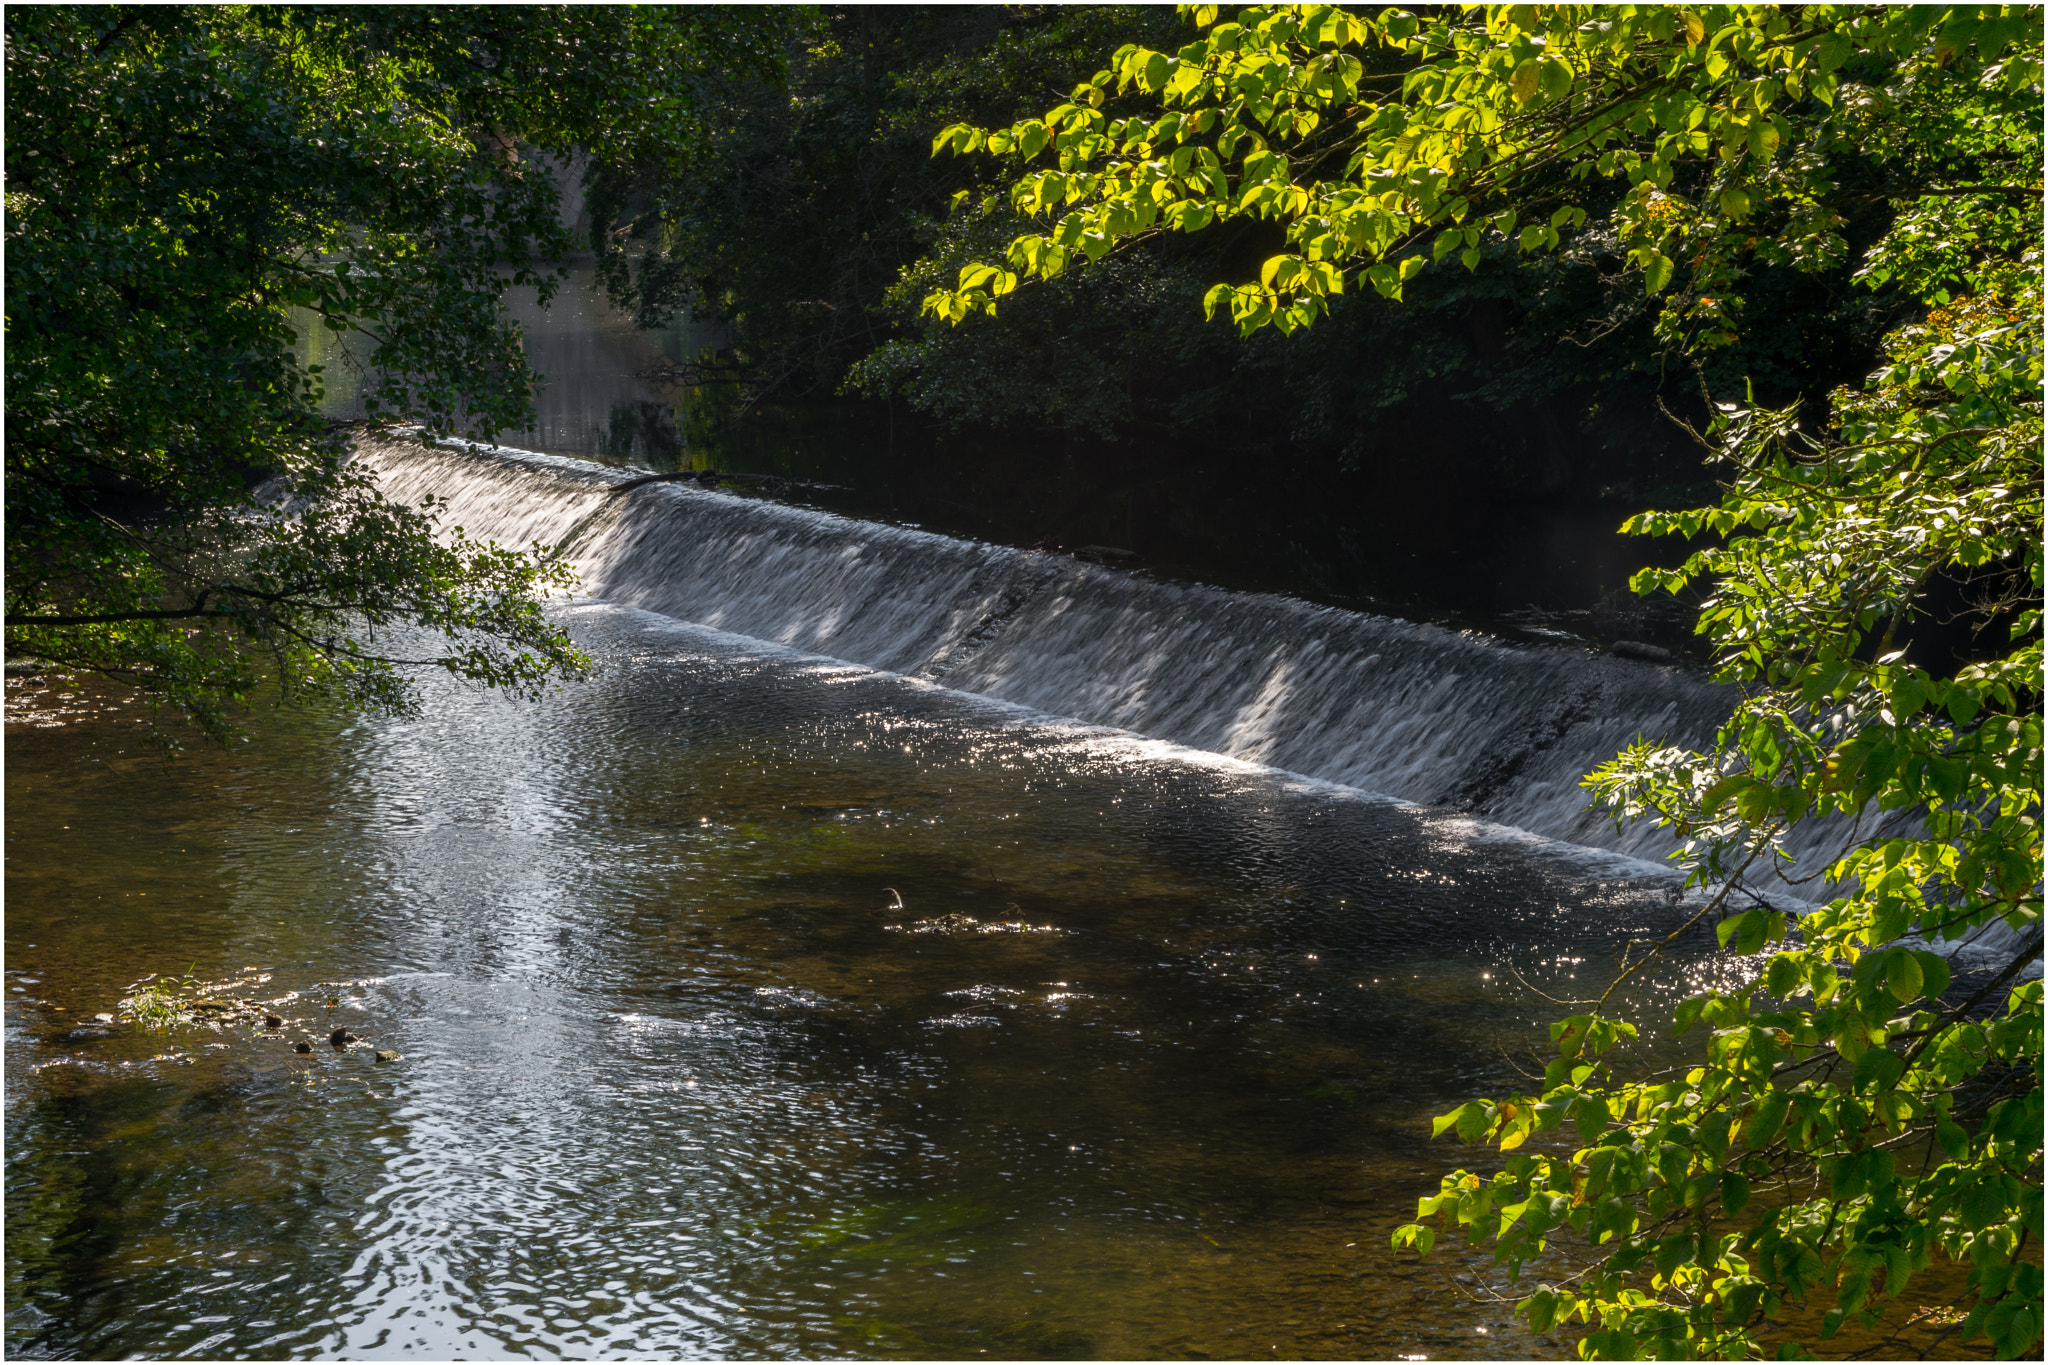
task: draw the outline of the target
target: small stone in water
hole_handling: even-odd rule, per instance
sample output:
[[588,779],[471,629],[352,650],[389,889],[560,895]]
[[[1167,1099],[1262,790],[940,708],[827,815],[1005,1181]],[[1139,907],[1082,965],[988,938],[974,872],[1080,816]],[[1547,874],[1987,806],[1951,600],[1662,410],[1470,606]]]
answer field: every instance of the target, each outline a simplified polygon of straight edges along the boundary
[[304,1041],[295,1044],[295,1052],[301,1054],[310,1054],[312,1049],[310,1044]]
[[402,1058],[402,1054],[393,1050],[380,1050],[373,1053],[377,1063],[385,1063],[394,1062]]
[[281,1017],[274,1015],[267,1015],[264,1022],[266,1028],[276,1029],[281,1027],[283,1023]]

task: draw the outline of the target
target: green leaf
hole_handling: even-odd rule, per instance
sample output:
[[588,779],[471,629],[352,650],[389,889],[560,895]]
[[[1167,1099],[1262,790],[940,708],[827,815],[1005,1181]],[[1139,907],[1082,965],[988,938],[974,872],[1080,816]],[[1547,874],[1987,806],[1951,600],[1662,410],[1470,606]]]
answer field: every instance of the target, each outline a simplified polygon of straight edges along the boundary
[[1822,72],[1832,72],[1856,54],[1856,47],[1853,41],[1839,31],[1830,31],[1819,38],[1813,51]]
[[1573,1107],[1573,1119],[1582,1138],[1589,1141],[1603,1133],[1613,1121],[1606,1102],[1598,1096],[1587,1095],[1580,1097]]
[[[1762,948],[1773,926],[1773,912],[1757,909],[1744,912],[1724,920],[1717,926],[1716,932],[1720,945],[1746,957]],[[1768,792],[1770,788],[1752,787],[1743,792],[1745,797],[1755,792]]]
[[1980,1178],[1964,1192],[1958,1206],[1964,1226],[1975,1233],[2006,1221],[2009,1213],[2009,1204],[1995,1176]]
[[1749,1183],[1739,1172],[1731,1169],[1723,1172],[1721,1190],[1722,1203],[1728,1215],[1732,1217],[1738,1215],[1750,1200],[1751,1194]]
[[1889,693],[1894,714],[1902,718],[1917,712],[1925,703],[1928,698],[1928,689],[1925,678],[1915,673],[1902,673]]
[[1961,686],[1955,686],[1950,689],[1947,699],[1947,708],[1951,716],[1958,725],[1967,725],[1979,712],[1981,704],[1979,696],[1971,690]]
[[1891,1089],[1906,1069],[1904,1059],[1886,1048],[1873,1047],[1862,1055],[1855,1063],[1855,1078],[1859,1090],[1869,1085],[1880,1091]]
[[1462,1107],[1457,1116],[1456,1127],[1459,1138],[1466,1143],[1477,1142],[1483,1137],[1492,1121],[1491,1106],[1479,1101],[1473,1101]]
[[1885,979],[1888,992],[1901,1004],[1908,1004],[1921,996],[1924,984],[1924,972],[1915,953],[1901,950],[1890,953],[1885,964]]
[[[1754,779],[1745,773],[1725,776],[1710,784],[1700,798],[1700,809],[1703,817],[1711,817],[1729,797],[1756,784]],[[1727,940],[1725,934],[1721,941],[1724,947]]]
[[1671,280],[1674,268],[1673,262],[1661,253],[1653,253],[1644,267],[1646,291],[1649,295],[1653,296],[1662,291]]
[[1912,955],[1922,974],[1921,993],[1931,1000],[1938,1000],[1948,989],[1951,971],[1949,962],[1939,954],[1916,949]]
[[1522,62],[1514,69],[1510,84],[1516,102],[1525,105],[1535,98],[1539,88],[1540,76],[1540,63],[1533,58]]
[[1397,1228],[1392,1235],[1391,1243],[1394,1250],[1411,1249],[1422,1255],[1427,1255],[1433,1246],[1436,1234],[1434,1229],[1425,1224],[1411,1223]]
[[1742,1134],[1745,1145],[1752,1150],[1762,1150],[1773,1142],[1783,1128],[1790,1106],[1790,1097],[1783,1092],[1774,1091],[1758,1104],[1755,1111],[1743,1124]]

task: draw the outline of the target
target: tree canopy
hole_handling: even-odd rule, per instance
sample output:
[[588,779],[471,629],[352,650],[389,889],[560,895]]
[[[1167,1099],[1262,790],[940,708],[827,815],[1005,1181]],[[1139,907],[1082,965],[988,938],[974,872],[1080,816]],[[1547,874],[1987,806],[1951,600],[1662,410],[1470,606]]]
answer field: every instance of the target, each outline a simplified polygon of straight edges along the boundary
[[[1581,1353],[1598,1358],[1743,1357],[1769,1349],[1780,1320],[1814,1302],[1820,1335],[1894,1327],[1906,1287],[1939,1258],[1963,1271],[1953,1330],[1986,1336],[2001,1359],[2037,1352],[2041,1338],[2041,855],[2041,14],[2019,6],[1620,6],[1352,12],[1322,6],[1193,11],[1201,36],[1172,53],[1128,45],[1053,110],[1000,128],[946,127],[933,150],[1009,157],[1010,202],[1032,227],[925,298],[925,310],[957,325],[1026,288],[1149,239],[1251,218],[1278,226],[1285,243],[1249,276],[1216,282],[1205,305],[1246,331],[1307,328],[1360,281],[1393,300],[1417,277],[1503,246],[1536,257],[1590,238],[1610,240],[1660,305],[1656,333],[1679,365],[1736,343],[1751,324],[1745,291],[1759,268],[1840,269],[1918,300],[1866,383],[1778,406],[1717,392],[1700,443],[1725,472],[1717,506],[1636,516],[1630,529],[1705,541],[1682,567],[1639,574],[1638,591],[1703,589],[1699,628],[1741,701],[1710,752],[1640,742],[1587,779],[1618,820],[1659,819],[1681,836],[1680,864],[1701,898],[1685,927],[1623,961],[1610,988],[1550,1029],[1556,1051],[1536,1092],[1469,1102],[1436,1125],[1501,1152],[1490,1172],[1453,1172],[1394,1242],[1426,1253],[1443,1226],[1485,1243],[1517,1274],[1575,1244],[1585,1264],[1528,1290],[1518,1308],[1540,1332],[1573,1322]],[[1638,1033],[1626,1002],[1651,965],[1710,925],[1740,984],[1686,998],[1672,1024],[1709,1033],[1699,1064],[1649,1075],[1626,1062]],[[1793,866],[1785,841],[1821,820],[1836,846],[1820,866]],[[1835,895],[1799,915],[1794,884],[1825,876]],[[1857,241],[1844,228],[1874,197],[1883,228]],[[1883,168],[1875,188],[1841,175],[1851,157]],[[1112,118],[1105,102],[1136,90],[1151,107]]]
[[[535,380],[499,301],[516,284],[551,292],[574,241],[562,214],[561,183],[572,158],[682,168],[703,139],[692,84],[705,70],[774,70],[785,20],[774,11],[581,7],[17,7],[6,15],[7,643],[9,654],[128,678],[218,733],[263,677],[373,705],[406,705],[408,665],[440,666],[481,682],[531,689],[583,665],[564,634],[541,616],[538,594],[569,580],[547,556],[436,533],[437,509],[394,505],[348,463],[318,412],[322,376],[299,359],[290,311],[368,338],[369,411],[435,435],[488,435],[525,423]],[[399,622],[441,633],[447,645],[418,659],[391,654],[378,638]]]

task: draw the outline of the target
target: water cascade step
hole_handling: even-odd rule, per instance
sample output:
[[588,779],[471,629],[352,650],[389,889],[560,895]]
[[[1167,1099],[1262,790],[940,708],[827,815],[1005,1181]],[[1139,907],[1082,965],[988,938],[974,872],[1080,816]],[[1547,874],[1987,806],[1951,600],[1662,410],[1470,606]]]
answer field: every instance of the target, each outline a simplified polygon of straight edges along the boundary
[[630,471],[505,448],[426,447],[407,439],[365,439],[357,447],[387,495],[413,503],[430,493],[447,503],[446,523],[506,545],[555,544],[577,565],[589,596],[1424,805],[1445,807],[1536,834],[1657,860],[1671,848],[1669,837],[1646,825],[1621,831],[1590,808],[1579,777],[1638,736],[1691,748],[1709,744],[1734,695],[1689,668],[1599,655],[1587,647],[1515,644],[1483,633],[1380,617],[1280,597],[1159,581],[1056,554],[974,542],[665,482],[610,492]]

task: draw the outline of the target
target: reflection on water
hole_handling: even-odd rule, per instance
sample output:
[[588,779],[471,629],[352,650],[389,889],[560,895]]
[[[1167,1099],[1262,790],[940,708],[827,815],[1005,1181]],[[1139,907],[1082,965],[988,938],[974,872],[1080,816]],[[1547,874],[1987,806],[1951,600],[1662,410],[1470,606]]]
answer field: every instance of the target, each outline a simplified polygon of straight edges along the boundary
[[[14,1355],[1318,1357],[1557,1354],[1471,1294],[1493,1272],[1454,1253],[1398,1265],[1386,1237],[1455,1154],[1426,1144],[1428,1114],[1513,1078],[1495,1045],[1531,1045],[1548,1008],[1490,979],[1507,959],[1552,985],[1672,913],[1656,881],[1631,883],[1417,810],[1021,713],[959,694],[587,605],[568,613],[603,665],[594,685],[539,708],[442,687],[416,720],[342,724],[266,715],[252,743],[165,767],[141,756],[125,713],[16,726],[9,743],[9,1346]],[[151,1037],[92,1024],[139,974],[187,969],[240,974],[288,1020],[280,1039],[241,1027]],[[292,1054],[340,1020],[365,1039],[358,1049]]]
[[[532,448],[663,470],[688,467],[679,428],[684,391],[671,377],[678,362],[694,358],[706,347],[722,344],[721,328],[680,315],[663,329],[640,330],[595,287],[592,267],[573,267],[545,309],[531,287],[508,290],[505,313],[521,326],[527,359],[543,381],[535,400],[535,423],[525,431],[499,433],[500,440]],[[322,366],[326,415],[343,418],[364,416],[367,344],[359,335],[339,336],[318,325],[308,311],[295,310],[304,362]]]

